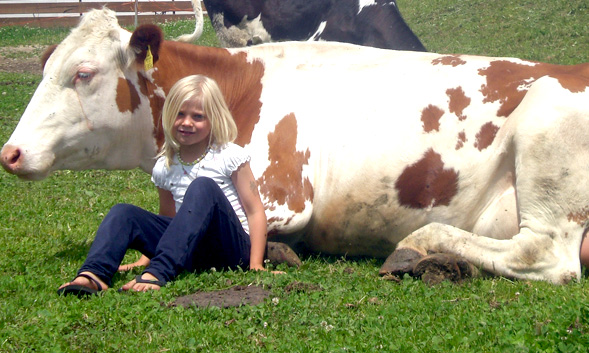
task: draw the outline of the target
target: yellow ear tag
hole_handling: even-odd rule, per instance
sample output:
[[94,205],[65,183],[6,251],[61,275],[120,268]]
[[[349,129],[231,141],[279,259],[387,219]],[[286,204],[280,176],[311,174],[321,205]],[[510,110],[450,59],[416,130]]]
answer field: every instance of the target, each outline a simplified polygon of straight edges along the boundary
[[150,46],[148,44],[148,48],[144,62],[145,71],[147,71],[153,68],[153,58]]

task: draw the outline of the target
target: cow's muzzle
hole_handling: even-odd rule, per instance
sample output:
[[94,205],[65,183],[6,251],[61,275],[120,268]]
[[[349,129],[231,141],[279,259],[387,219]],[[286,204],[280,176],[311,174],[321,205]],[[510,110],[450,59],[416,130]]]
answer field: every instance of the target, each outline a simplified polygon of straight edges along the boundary
[[22,166],[22,154],[20,148],[10,145],[5,145],[2,149],[0,153],[0,162],[3,168],[8,172],[12,174],[18,174],[18,173]]

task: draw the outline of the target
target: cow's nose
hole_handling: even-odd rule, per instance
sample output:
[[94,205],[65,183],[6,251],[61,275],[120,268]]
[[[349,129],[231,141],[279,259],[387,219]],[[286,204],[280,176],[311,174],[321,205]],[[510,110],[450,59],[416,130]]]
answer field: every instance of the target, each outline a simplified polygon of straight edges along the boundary
[[22,155],[21,151],[18,147],[10,145],[5,145],[1,152],[0,157],[0,161],[4,169],[9,172],[13,173],[20,167],[22,159]]

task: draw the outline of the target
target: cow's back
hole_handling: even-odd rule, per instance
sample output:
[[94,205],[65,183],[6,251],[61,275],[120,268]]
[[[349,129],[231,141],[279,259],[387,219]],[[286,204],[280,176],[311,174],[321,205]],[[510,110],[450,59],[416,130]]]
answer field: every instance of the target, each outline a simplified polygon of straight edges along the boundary
[[[273,215],[273,207],[269,211],[269,219],[280,219],[276,232],[302,230],[314,237],[304,240],[316,249],[337,253],[342,252],[363,254],[383,251],[377,255],[385,256],[400,239],[411,231],[434,220],[446,220],[466,229],[472,229],[486,206],[479,198],[490,199],[497,193],[497,188],[506,191],[512,188],[512,175],[496,152],[501,144],[497,136],[504,140],[509,133],[500,132],[508,117],[498,115],[505,103],[488,96],[483,88],[491,79],[484,73],[495,60],[508,61],[516,65],[533,65],[517,60],[462,56],[458,57],[384,50],[340,44],[289,43],[285,45],[264,45],[246,50],[249,60],[259,59],[264,65],[262,104],[259,122],[248,146],[256,157],[272,155],[268,134],[275,133],[280,126],[289,122],[289,134],[296,134],[296,142],[291,151],[308,157],[300,165],[301,178],[310,180],[313,195],[304,206],[296,210],[277,207],[277,211],[283,218]],[[489,196],[480,195],[475,199],[464,197],[475,186],[489,189]],[[266,171],[268,160],[251,161],[256,175],[262,175]],[[513,218],[504,224],[511,233],[514,222]],[[499,181],[488,178],[497,172]],[[290,218],[283,217],[290,212],[296,213]],[[506,204],[513,204],[511,195]]]

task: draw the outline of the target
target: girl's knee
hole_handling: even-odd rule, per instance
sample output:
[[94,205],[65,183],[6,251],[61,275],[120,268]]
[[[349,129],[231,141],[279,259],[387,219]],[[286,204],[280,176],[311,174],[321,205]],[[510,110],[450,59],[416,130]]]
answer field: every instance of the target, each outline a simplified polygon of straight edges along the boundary
[[213,179],[205,177],[200,177],[192,181],[188,188],[186,192],[185,197],[189,195],[197,195],[201,196],[217,191],[221,192],[220,188]]
[[110,210],[106,217],[111,218],[121,217],[128,218],[132,215],[136,213],[138,207],[130,204],[115,204]]
[[190,188],[209,188],[213,186],[217,186],[216,182],[212,179],[207,177],[199,177],[192,181],[189,187]]

